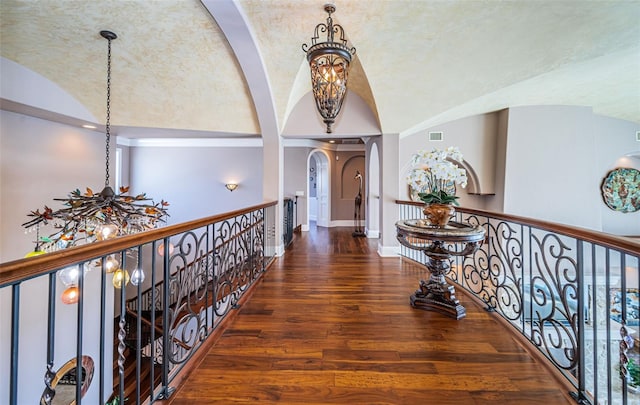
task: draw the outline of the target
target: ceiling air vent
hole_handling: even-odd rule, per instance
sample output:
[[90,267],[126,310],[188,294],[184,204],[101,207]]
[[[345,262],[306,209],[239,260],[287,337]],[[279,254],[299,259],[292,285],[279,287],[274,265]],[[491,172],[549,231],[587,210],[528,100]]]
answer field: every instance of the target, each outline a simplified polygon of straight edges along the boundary
[[440,132],[429,132],[429,141],[443,141],[443,132],[439,131]]
[[637,131],[636,134],[636,141],[640,141],[640,131]]

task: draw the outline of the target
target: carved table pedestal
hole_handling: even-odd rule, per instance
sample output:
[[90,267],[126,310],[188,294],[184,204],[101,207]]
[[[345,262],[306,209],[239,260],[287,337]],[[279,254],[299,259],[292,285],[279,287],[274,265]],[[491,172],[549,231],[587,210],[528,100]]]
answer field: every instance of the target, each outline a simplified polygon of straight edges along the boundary
[[459,320],[466,316],[466,310],[459,302],[455,295],[455,288],[447,283],[445,276],[450,270],[450,259],[454,256],[465,256],[475,252],[484,238],[486,232],[481,227],[450,221],[445,227],[435,227],[427,224],[424,220],[418,219],[400,220],[396,224],[398,241],[408,248],[424,252],[427,257],[426,266],[431,273],[428,283],[421,279],[419,288],[410,298],[411,305],[415,308],[436,311]]

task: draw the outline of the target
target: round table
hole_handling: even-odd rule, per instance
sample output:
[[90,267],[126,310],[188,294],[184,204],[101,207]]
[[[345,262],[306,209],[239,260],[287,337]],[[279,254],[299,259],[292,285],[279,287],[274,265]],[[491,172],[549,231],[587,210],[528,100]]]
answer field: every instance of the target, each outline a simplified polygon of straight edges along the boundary
[[464,256],[474,253],[479,247],[485,236],[485,230],[479,226],[450,221],[445,227],[438,227],[430,225],[424,220],[420,219],[399,220],[396,224],[398,241],[403,245],[411,249],[422,251],[427,256],[426,265],[431,274],[428,283],[421,279],[419,287],[411,297],[410,302],[414,308],[436,311],[459,320],[466,316],[466,310],[455,297],[455,288],[447,283],[445,276],[450,270],[450,261],[453,256]]

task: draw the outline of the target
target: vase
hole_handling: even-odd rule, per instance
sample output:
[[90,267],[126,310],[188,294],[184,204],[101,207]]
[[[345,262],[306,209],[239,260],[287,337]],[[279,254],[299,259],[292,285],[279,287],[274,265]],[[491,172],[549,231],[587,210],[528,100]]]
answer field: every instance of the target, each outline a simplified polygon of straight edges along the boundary
[[455,209],[453,205],[447,204],[431,203],[433,204],[426,204],[423,209],[423,212],[429,224],[430,225],[438,227],[445,227],[449,221],[455,213]]

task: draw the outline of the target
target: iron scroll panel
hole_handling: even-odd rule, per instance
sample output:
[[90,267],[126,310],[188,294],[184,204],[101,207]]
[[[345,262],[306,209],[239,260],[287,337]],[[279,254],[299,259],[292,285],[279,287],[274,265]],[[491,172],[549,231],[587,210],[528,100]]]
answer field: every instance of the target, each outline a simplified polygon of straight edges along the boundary
[[465,219],[470,223],[483,227],[488,231],[485,245],[473,255],[461,259],[459,271],[451,273],[452,279],[463,286],[486,304],[489,311],[496,311],[522,332],[556,367],[574,378],[578,372],[579,351],[578,336],[579,325],[578,300],[578,267],[576,259],[577,242],[561,235],[510,222],[471,215]]

